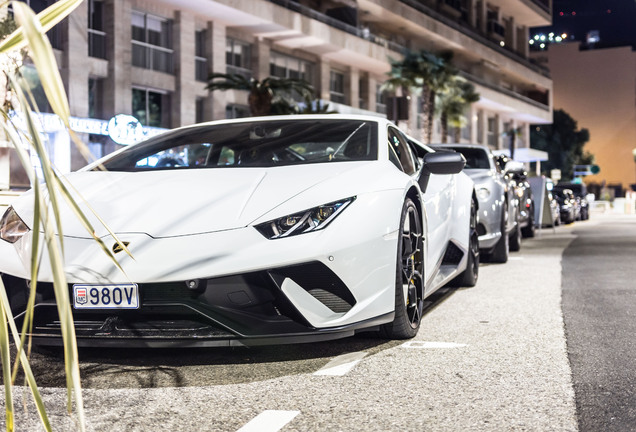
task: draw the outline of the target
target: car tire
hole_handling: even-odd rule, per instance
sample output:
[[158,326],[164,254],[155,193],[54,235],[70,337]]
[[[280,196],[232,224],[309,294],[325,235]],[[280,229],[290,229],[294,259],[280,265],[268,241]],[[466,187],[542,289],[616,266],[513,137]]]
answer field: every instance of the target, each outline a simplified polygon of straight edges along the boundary
[[531,214],[529,217],[528,221],[528,225],[522,229],[521,233],[524,238],[533,238],[535,235],[535,230],[534,219],[533,215],[535,210],[531,209]]
[[451,286],[473,287],[477,284],[480,258],[479,243],[477,229],[477,203],[473,200],[471,203],[471,214],[469,226],[469,247],[467,253],[467,265],[465,270],[451,282]]
[[418,210],[412,200],[406,199],[402,209],[400,227],[400,236],[397,243],[396,281],[395,298],[395,315],[393,321],[382,326],[380,332],[383,337],[394,339],[409,339],[416,335],[420,326],[423,307],[423,298],[424,290],[422,221]]
[[518,217],[516,222],[515,227],[510,235],[509,244],[509,250],[513,252],[518,252],[521,248],[521,240],[522,236],[521,229],[518,222]]
[[508,261],[509,251],[510,253],[509,237],[506,233],[506,215],[508,211],[508,206],[506,201],[502,209],[501,224],[501,232],[502,234],[500,239],[495,246],[490,256],[490,261],[497,263],[505,263]]

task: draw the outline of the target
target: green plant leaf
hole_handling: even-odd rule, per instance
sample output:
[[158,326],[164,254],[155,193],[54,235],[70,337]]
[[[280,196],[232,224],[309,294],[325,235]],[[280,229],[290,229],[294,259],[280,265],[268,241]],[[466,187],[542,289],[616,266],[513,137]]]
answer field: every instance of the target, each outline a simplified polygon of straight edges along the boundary
[[[46,431],[52,431],[52,429],[48,418],[46,414],[46,410],[33,373],[30,367],[26,354],[23,351],[20,355],[20,362],[23,368],[24,374],[34,399],[42,424]],[[19,340],[20,338],[13,316],[11,312],[7,295],[6,290],[1,278],[0,279],[0,306],[2,309],[10,330],[12,336],[14,340]],[[5,385],[11,385],[11,382],[7,383],[5,381]],[[3,362],[3,368],[6,366]]]
[[[47,32],[66,17],[76,8],[81,4],[83,0],[61,0],[56,2],[38,14],[37,18],[44,32]],[[28,44],[19,28],[0,43],[0,53],[3,53],[24,48]],[[14,5],[19,2],[13,1]]]
[[70,110],[66,96],[64,87],[50,43],[45,34],[43,29],[32,10],[25,3],[19,2],[13,2],[14,15],[28,44],[30,52],[30,56],[37,70],[41,83],[50,105],[53,110],[62,120],[68,128],[69,125]]

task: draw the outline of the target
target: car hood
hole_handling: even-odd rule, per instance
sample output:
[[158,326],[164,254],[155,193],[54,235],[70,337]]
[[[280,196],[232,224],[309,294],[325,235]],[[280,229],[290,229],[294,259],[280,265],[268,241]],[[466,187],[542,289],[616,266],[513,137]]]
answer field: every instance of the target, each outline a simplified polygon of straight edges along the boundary
[[492,181],[494,175],[493,171],[485,169],[464,169],[464,171],[473,181],[476,185],[481,184]]
[[[346,174],[356,176],[353,172],[371,164],[367,162],[338,163],[280,167],[274,168],[229,168],[186,170],[161,170],[146,172],[107,172],[89,171],[72,173],[66,176],[76,197],[81,196],[81,207],[89,218],[98,236],[106,236],[108,232],[94,215],[91,209],[116,233],[145,233],[156,238],[188,235],[234,229],[246,226],[287,201],[302,194],[310,189],[315,190],[322,185],[338,193],[339,189],[335,184],[348,182],[340,178]],[[60,199],[64,236],[88,238],[88,234],[70,208]],[[32,226],[33,210],[33,197],[30,191],[13,205],[28,226]],[[324,202],[312,202],[308,192],[307,207],[294,210],[299,211]],[[332,196],[332,201],[345,196]],[[316,196],[324,197],[326,193],[320,193]]]

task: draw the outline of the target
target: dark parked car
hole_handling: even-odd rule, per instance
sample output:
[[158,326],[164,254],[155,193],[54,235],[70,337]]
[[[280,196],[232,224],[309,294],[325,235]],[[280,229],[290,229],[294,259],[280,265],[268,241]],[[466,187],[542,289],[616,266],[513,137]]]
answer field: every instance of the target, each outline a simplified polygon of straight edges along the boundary
[[559,204],[560,208],[560,218],[563,223],[569,224],[574,222],[577,218],[580,213],[578,209],[579,204],[577,202],[572,191],[569,189],[558,189],[555,187],[552,191],[552,193],[556,199]]
[[585,220],[589,219],[589,204],[587,200],[588,191],[585,184],[581,183],[560,183],[556,185],[555,184],[554,189],[558,190],[562,190],[567,189],[571,190],[573,194],[579,205],[580,211],[579,215],[576,220]]
[[527,173],[522,166],[516,166],[510,167],[510,163],[507,164],[506,174],[514,185],[514,190],[519,202],[519,224],[521,231],[523,237],[534,237],[535,231],[535,226],[534,215],[535,211],[534,196],[527,177]]

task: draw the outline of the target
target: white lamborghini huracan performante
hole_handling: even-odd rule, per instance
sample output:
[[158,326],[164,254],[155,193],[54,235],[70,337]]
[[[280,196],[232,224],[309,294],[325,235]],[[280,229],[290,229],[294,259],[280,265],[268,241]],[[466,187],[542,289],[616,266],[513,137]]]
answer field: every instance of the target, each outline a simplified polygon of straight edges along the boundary
[[[84,229],[69,207],[61,209],[66,271],[79,346],[216,346],[290,343],[346,337],[361,331],[375,331],[388,338],[409,338],[416,335],[422,318],[423,299],[445,284],[475,285],[478,273],[477,204],[473,183],[462,171],[465,161],[460,152],[437,152],[413,140],[384,118],[367,116],[315,115],[250,118],[212,122],[177,129],[120,150],[66,178],[95,228],[102,227],[94,214],[98,215],[133,255],[129,257],[104,227],[96,229],[125,272],[121,271]],[[0,271],[14,311],[20,317],[28,298],[34,197],[29,191],[16,200],[0,221]],[[51,273],[44,256],[39,274],[32,336],[38,344],[59,344],[61,339]]]

